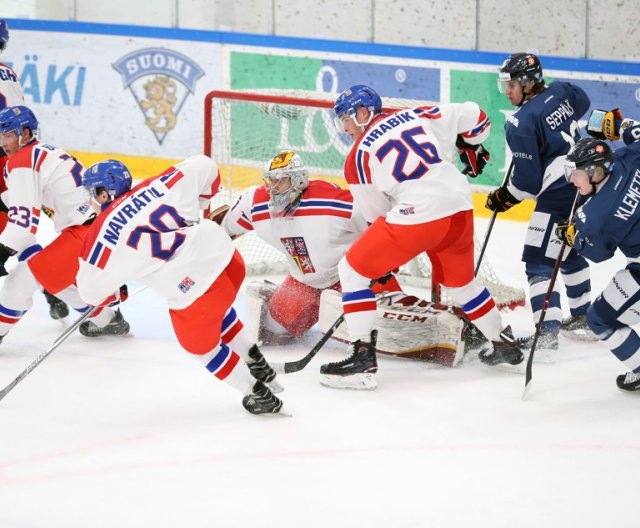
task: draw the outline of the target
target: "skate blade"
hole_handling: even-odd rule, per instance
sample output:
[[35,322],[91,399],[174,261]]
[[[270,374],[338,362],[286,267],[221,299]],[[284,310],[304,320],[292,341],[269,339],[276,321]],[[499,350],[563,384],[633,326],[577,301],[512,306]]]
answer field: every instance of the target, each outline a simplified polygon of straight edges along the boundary
[[375,374],[369,373],[362,373],[345,376],[327,375],[321,375],[320,384],[326,387],[331,388],[354,390],[372,390],[376,389],[377,385],[375,378]]

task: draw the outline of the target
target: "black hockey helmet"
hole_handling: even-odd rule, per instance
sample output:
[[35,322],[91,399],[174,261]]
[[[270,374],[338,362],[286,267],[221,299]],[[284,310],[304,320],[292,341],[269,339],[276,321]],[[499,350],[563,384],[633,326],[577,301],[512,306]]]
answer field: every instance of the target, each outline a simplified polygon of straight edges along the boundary
[[517,80],[521,81],[531,79],[537,84],[544,84],[542,68],[541,64],[537,56],[531,53],[516,53],[509,56],[504,62],[500,69],[500,74],[501,80]]
[[610,168],[613,158],[611,149],[607,143],[595,138],[589,137],[577,141],[570,149],[566,156],[567,163],[565,167],[565,175],[568,181],[574,169],[585,170],[592,184],[599,183],[591,181],[597,166],[603,167],[604,177],[608,176]]

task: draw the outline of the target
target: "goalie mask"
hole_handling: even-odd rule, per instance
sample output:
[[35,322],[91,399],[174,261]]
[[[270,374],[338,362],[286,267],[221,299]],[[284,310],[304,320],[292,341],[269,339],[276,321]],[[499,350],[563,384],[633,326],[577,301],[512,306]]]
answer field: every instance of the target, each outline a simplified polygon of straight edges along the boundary
[[264,181],[270,196],[269,209],[271,216],[276,218],[291,215],[299,204],[303,193],[309,184],[308,172],[299,156],[291,151],[282,151],[272,158],[268,163],[263,176]]

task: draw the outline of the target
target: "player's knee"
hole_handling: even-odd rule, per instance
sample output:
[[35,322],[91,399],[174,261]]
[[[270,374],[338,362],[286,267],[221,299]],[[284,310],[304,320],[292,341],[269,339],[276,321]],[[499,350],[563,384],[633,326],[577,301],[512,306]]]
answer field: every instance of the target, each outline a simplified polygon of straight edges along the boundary
[[369,287],[370,279],[361,274],[357,271],[354,268],[349,262],[345,256],[340,261],[338,265],[338,271],[343,291],[355,291],[367,288]]

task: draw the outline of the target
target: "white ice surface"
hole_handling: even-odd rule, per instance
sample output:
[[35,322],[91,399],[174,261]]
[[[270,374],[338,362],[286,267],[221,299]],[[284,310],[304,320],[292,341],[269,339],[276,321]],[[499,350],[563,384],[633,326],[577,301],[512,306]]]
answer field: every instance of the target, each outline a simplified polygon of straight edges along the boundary
[[[533,390],[526,401],[521,400],[524,376],[492,370],[469,357],[456,369],[381,356],[376,392],[350,392],[322,388],[318,382],[319,364],[344,357],[344,345],[330,343],[303,372],[282,377],[282,397],[294,417],[254,417],[241,409],[241,395],[213,378],[175,342],[163,300],[149,290],[127,301],[122,310],[136,337],[91,339],[74,334],[0,402],[0,528],[205,527],[578,527],[638,527],[636,475],[640,472],[640,395],[624,394],[615,388],[615,376],[627,370],[602,345],[562,340],[555,365],[534,365]],[[65,326],[48,318],[45,300],[38,295],[34,308],[0,345],[0,388],[9,383],[62,333]],[[525,224],[497,221],[487,254],[497,272],[508,283],[524,286],[523,268],[519,260]],[[280,361],[300,358],[321,335],[314,331],[303,343],[283,349],[264,348],[267,358]],[[594,268],[594,291],[599,292],[624,261],[621,257]],[[533,331],[528,307],[505,315],[520,335]]]

